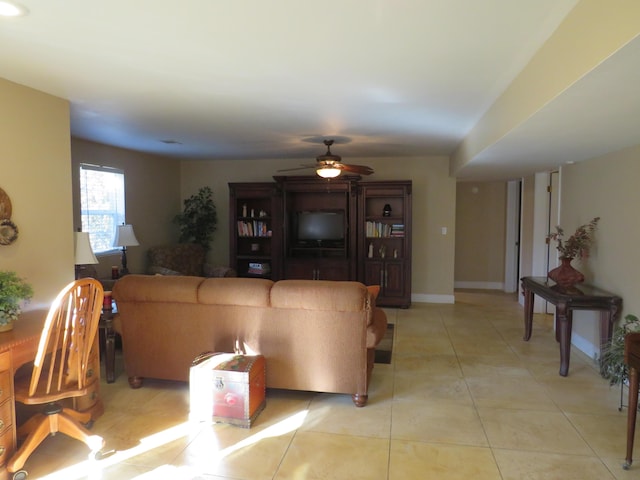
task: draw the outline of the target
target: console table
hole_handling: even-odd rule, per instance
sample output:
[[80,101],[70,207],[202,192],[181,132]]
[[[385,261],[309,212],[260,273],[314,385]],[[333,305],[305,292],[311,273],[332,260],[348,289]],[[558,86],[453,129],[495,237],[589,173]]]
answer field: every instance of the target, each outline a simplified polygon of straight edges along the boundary
[[623,468],[627,469],[631,466],[634,441],[635,427],[637,413],[638,401],[639,378],[638,371],[640,368],[640,333],[630,333],[625,336],[624,360],[629,369],[629,394],[628,407],[627,430],[627,442],[626,459]]
[[522,277],[521,282],[525,301],[524,312],[524,323],[525,331],[523,339],[527,341],[531,338],[533,314],[533,299],[535,294],[556,306],[555,322],[556,338],[560,345],[560,376],[567,376],[569,368],[572,325],[572,315],[574,310],[593,310],[600,311],[600,341],[601,345],[610,341],[614,324],[621,310],[623,300],[618,296],[587,284],[580,284],[574,288],[567,290],[563,289],[545,277]]

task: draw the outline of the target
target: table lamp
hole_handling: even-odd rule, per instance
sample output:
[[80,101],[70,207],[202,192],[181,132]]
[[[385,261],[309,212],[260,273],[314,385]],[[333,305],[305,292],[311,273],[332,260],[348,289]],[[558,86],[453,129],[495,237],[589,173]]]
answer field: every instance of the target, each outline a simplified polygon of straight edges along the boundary
[[92,264],[97,264],[99,263],[93,252],[90,242],[89,233],[79,231],[74,233],[74,252],[75,274],[75,278],[78,279],[84,276],[82,271],[85,269],[85,265]]
[[124,224],[117,227],[116,235],[114,245],[118,247],[122,247],[122,267],[120,271],[121,276],[125,275],[129,273],[127,266],[126,249],[129,246],[138,246],[139,244],[134,232],[131,224]]

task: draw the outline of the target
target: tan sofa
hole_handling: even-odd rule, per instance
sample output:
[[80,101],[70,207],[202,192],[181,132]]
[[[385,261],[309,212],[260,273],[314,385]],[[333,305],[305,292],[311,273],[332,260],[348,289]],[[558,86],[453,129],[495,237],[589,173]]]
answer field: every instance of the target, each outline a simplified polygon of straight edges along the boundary
[[190,364],[197,355],[205,351],[256,353],[266,356],[266,381],[269,388],[351,394],[356,406],[365,406],[368,396],[368,386],[374,359],[374,349],[386,332],[386,315],[375,304],[372,294],[363,284],[356,282],[289,280],[274,282],[264,279],[128,275],[117,282],[113,290],[119,313],[114,322],[115,329],[122,337],[125,368],[131,387],[140,387],[144,377],[181,381],[188,381]]

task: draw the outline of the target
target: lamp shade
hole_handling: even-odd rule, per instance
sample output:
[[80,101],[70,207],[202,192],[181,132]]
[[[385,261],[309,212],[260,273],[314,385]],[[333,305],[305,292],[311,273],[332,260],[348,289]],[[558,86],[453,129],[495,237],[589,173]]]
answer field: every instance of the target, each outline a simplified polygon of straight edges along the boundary
[[97,264],[99,263],[93,252],[90,242],[89,233],[85,232],[74,232],[74,256],[76,265]]
[[124,224],[117,227],[116,235],[114,245],[120,247],[134,246],[138,246],[139,244],[134,232],[132,225],[128,224]]
[[317,169],[316,171],[317,175],[323,178],[334,178],[340,175],[341,171],[340,169],[332,166],[326,165],[328,166],[323,166]]

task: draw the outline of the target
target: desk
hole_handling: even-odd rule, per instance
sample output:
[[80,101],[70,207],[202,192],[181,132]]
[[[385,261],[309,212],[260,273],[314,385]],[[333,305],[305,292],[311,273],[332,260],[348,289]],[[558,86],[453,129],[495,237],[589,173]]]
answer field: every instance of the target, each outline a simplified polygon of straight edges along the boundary
[[622,468],[627,469],[632,465],[632,458],[638,402],[639,377],[638,372],[640,368],[640,333],[630,333],[625,336],[624,358],[625,362],[629,368],[629,394],[628,407],[627,430],[627,440],[626,461]]
[[[34,311],[23,312],[15,323],[12,331],[0,333],[0,478],[6,478],[6,471],[4,465],[16,449],[16,413],[14,400],[13,383],[14,374],[21,366],[33,361],[36,355],[43,326],[48,310],[32,310]],[[89,395],[76,399],[75,408],[82,411],[90,411],[94,420],[103,413],[103,406],[99,396],[99,357],[97,349],[97,335],[96,337],[96,354],[97,362],[95,386]]]
[[522,277],[521,282],[524,295],[524,323],[525,331],[523,339],[528,342],[532,334],[533,302],[534,293],[556,306],[555,324],[556,338],[560,345],[560,376],[567,376],[569,369],[573,310],[593,310],[600,311],[600,345],[607,343],[611,338],[614,324],[621,310],[622,304],[622,298],[587,284],[579,284],[574,291],[563,291],[552,282],[545,277]]

